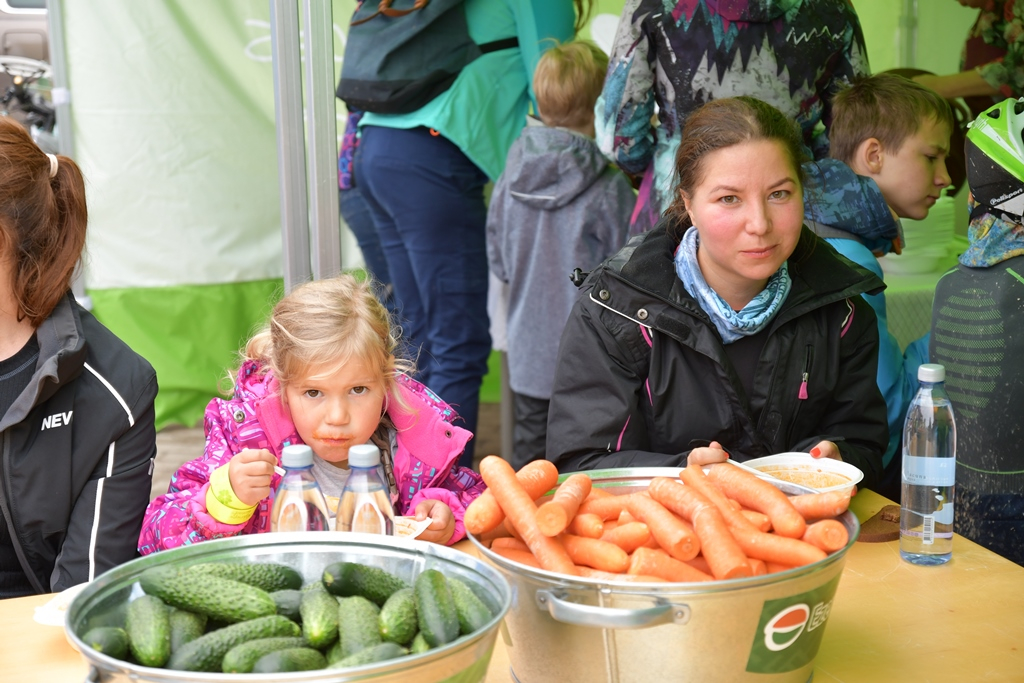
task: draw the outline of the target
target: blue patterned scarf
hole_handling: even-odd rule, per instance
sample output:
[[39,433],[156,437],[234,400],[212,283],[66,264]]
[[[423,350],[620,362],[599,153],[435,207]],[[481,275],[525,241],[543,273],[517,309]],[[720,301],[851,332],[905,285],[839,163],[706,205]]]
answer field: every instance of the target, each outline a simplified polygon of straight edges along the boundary
[[725,345],[744,337],[755,334],[763,330],[777,314],[788,295],[792,282],[788,272],[788,262],[784,262],[777,272],[770,277],[764,290],[737,312],[708,285],[700,269],[697,259],[697,249],[699,245],[698,230],[693,226],[685,233],[675,254],[674,261],[677,274],[687,291],[710,317]]
[[959,262],[967,267],[981,268],[990,267],[1008,259],[1024,254],[1024,226],[1011,220],[1001,213],[976,212],[977,205],[972,196],[969,201],[969,208],[971,212],[971,219],[968,231],[969,247],[959,258]]

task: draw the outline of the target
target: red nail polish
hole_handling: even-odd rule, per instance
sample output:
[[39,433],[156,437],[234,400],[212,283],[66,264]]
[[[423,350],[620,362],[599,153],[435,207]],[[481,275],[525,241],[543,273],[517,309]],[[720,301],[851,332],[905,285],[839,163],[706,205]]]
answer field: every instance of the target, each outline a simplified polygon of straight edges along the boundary
[[810,454],[812,457],[817,458],[821,457],[821,452],[820,448],[816,447],[815,447],[811,449]]

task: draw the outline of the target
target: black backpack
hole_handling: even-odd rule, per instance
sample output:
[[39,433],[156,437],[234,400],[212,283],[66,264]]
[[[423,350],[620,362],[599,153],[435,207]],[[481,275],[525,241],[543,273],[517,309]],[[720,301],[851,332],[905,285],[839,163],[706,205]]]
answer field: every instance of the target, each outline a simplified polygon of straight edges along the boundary
[[385,114],[398,114],[416,111],[452,85],[462,68],[484,53],[518,47],[517,37],[478,45],[470,38],[462,0],[379,0],[378,4],[371,0],[360,3],[351,21],[345,49],[341,75],[336,94],[349,108]]

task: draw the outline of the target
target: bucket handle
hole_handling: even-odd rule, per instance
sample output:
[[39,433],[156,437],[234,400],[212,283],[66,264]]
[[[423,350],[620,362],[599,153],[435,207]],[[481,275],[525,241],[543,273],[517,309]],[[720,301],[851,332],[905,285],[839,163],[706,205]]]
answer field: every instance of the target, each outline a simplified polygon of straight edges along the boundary
[[560,622],[575,625],[613,629],[637,629],[670,623],[681,625],[686,624],[690,617],[691,611],[688,605],[673,604],[661,599],[656,599],[654,606],[638,609],[610,608],[574,603],[565,599],[565,593],[542,589],[535,593],[536,604],[540,610],[548,612],[553,619]]

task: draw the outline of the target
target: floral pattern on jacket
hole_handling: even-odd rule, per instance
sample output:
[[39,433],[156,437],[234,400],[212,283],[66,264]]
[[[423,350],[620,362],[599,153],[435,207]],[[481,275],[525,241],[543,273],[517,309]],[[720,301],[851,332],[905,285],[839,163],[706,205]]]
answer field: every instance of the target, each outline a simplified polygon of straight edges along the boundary
[[[240,368],[234,396],[229,400],[213,399],[207,407],[204,421],[206,444],[204,455],[181,466],[171,479],[168,492],[152,501],[147,508],[138,544],[139,553],[145,554],[211,539],[269,531],[273,495],[261,501],[250,519],[238,525],[221,523],[210,515],[205,504],[211,474],[241,450],[266,448],[279,459],[284,446],[302,443],[287,410],[280,401],[279,384],[271,372],[262,372],[259,364],[249,361]],[[424,385],[404,375],[398,377],[398,390],[407,408],[392,400],[387,412],[396,428],[395,476],[399,491],[398,514],[408,514],[422,500],[438,500],[450,506],[455,518],[455,529],[449,545],[465,537],[463,520],[465,509],[485,488],[478,474],[457,464],[458,458],[472,434],[452,424],[457,414]],[[270,488],[275,492],[281,476],[274,474]]]

